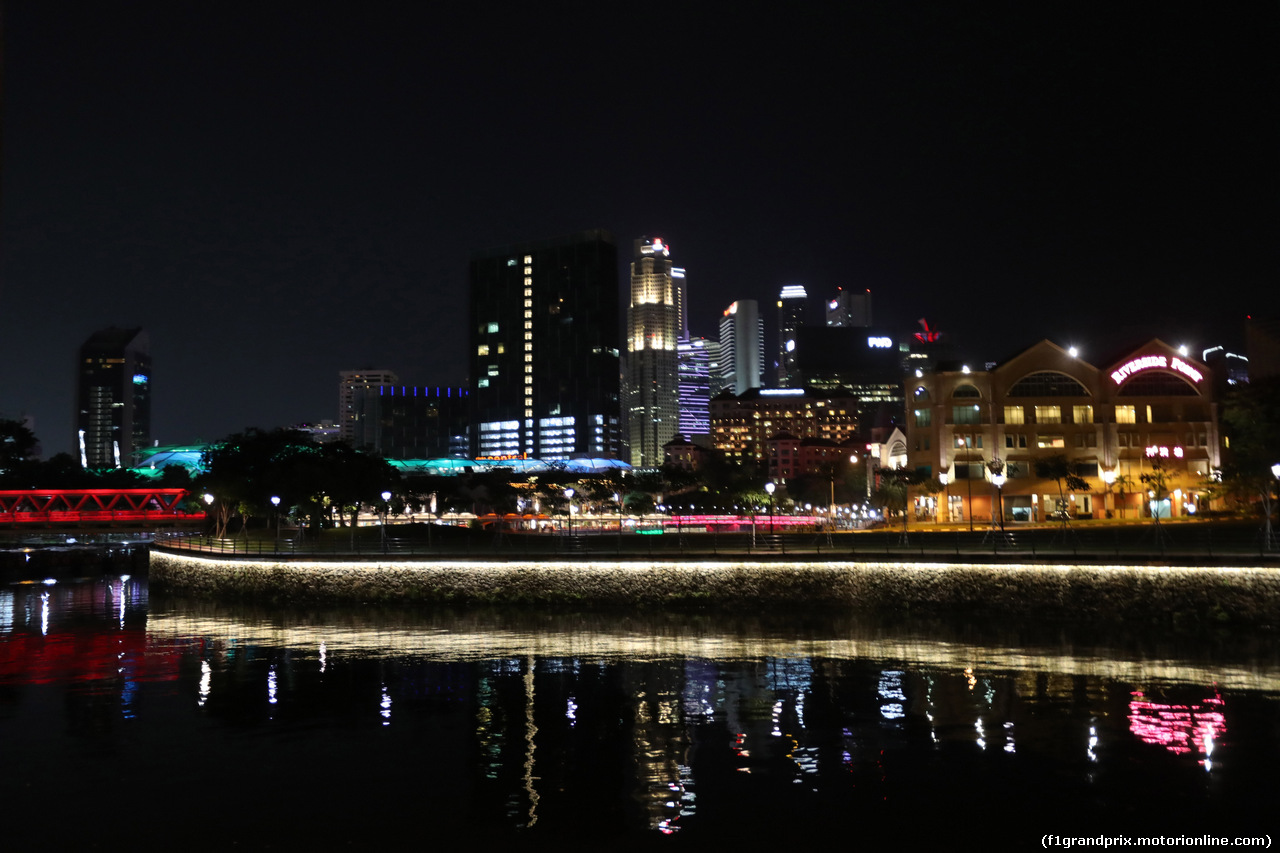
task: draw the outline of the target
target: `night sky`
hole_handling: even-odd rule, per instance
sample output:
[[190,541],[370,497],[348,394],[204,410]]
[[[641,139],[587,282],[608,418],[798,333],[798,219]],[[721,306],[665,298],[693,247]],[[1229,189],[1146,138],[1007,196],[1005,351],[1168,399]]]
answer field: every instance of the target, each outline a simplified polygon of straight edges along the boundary
[[455,385],[466,380],[466,267],[473,250],[600,227],[614,232],[624,264],[635,236],[662,236],[688,274],[693,332],[713,336],[721,309],[736,298],[761,299],[768,328],[780,285],[805,284],[815,308],[838,287],[872,289],[877,324],[904,334],[923,316],[979,361],[1000,359],[1041,338],[1085,345],[1084,358],[1146,335],[1195,346],[1242,343],[1243,317],[1276,315],[1279,13],[1276,3],[1178,8],[1145,4],[987,3],[736,4],[726,15],[706,4],[586,4],[65,3],[8,1],[5,10],[0,331],[5,347],[0,416],[33,415],[46,454],[72,449],[76,349],[92,330],[143,325],[153,339],[153,436],[165,444],[336,416],[339,369],[393,368],[406,384]]

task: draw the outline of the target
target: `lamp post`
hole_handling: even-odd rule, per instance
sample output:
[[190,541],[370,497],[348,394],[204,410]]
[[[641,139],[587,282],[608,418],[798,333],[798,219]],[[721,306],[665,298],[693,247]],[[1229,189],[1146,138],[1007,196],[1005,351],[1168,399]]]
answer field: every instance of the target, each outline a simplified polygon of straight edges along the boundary
[[776,487],[773,482],[767,482],[764,487],[769,496],[770,502],[770,522],[769,531],[771,535],[774,531],[773,526],[774,502],[774,494]]
[[384,553],[386,552],[387,541],[386,534],[386,530],[388,503],[392,495],[390,491],[382,491],[381,496],[383,502],[381,508],[382,519],[381,528],[381,542]]
[[1106,486],[1107,494],[1107,502],[1112,505],[1106,509],[1114,513],[1114,504],[1112,496],[1112,488],[1116,479],[1116,469],[1108,468],[1102,471],[1101,478]]
[[1002,537],[1004,533],[1004,521],[1002,489],[1007,477],[1002,472],[992,474],[991,480],[997,491],[999,523],[999,527]]
[[623,519],[623,506],[621,492],[615,492],[613,496],[618,510],[618,546],[620,551],[622,537]]
[[273,496],[269,499],[275,510],[277,524],[275,540],[276,539],[276,546],[278,549],[280,526],[279,505],[281,500],[279,496]]
[[946,508],[946,521],[950,523],[950,516],[949,493],[947,490],[949,479],[948,471],[944,470],[939,473],[938,478],[944,489],[944,505]]
[[572,517],[573,505],[572,500],[576,491],[572,487],[564,489],[564,494],[568,502],[567,510],[568,526],[568,535],[572,537]]

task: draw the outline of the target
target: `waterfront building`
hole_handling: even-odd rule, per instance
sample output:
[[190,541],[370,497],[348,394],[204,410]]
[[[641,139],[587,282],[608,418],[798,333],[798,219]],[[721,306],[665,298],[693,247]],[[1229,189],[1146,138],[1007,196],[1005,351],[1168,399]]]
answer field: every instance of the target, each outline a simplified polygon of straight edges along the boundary
[[680,413],[678,355],[679,342],[687,338],[685,271],[672,265],[669,246],[660,239],[639,238],[634,244],[634,254],[630,269],[630,299],[627,311],[627,356],[626,361],[628,404],[627,435],[631,465],[638,467],[658,467],[663,461],[662,447],[677,434]]
[[[908,378],[911,389],[906,433],[907,465],[926,477],[947,473],[950,519],[990,521],[1002,505],[1006,520],[1046,520],[1061,512],[1076,518],[1150,515],[1183,516],[1207,509],[1202,496],[1208,482],[1221,467],[1217,397],[1211,369],[1181,350],[1156,339],[1095,365],[1047,340],[986,371],[960,365]],[[1088,491],[1060,494],[1057,481],[1036,476],[1037,462],[1064,459],[1068,471],[1089,483]],[[1142,477],[1159,472],[1166,478],[1162,495]],[[992,486],[993,473],[1006,477],[1001,490]]]
[[724,310],[720,324],[720,360],[724,387],[733,389],[734,393],[740,395],[753,388],[762,388],[764,358],[763,321],[759,314],[758,303],[754,300],[738,300]]
[[338,435],[341,440],[358,447],[371,443],[374,426],[363,409],[367,390],[399,384],[397,374],[389,370],[366,368],[357,370],[339,372]]
[[140,451],[151,444],[151,363],[148,334],[141,328],[120,329],[113,327],[93,333],[80,348],[78,368],[77,404],[77,445],[82,466],[88,468],[116,468],[133,466]]
[[855,398],[845,389],[822,391],[812,388],[790,389],[762,389],[755,388],[737,396],[727,389],[711,401],[711,433],[714,447],[731,459],[746,462],[763,462],[767,457],[767,441],[776,435],[786,433],[798,439],[820,438],[839,443],[853,439],[858,429]]
[[559,461],[583,455],[619,459],[621,454],[621,428],[617,250],[611,235],[599,229],[545,241],[524,243],[476,253],[470,263],[470,307],[471,455],[488,457],[522,455]]
[[797,332],[805,323],[807,308],[807,293],[803,285],[786,285],[781,290],[777,301],[778,317],[778,353],[776,366],[778,386],[783,388],[790,387],[797,387],[802,384],[797,362]]

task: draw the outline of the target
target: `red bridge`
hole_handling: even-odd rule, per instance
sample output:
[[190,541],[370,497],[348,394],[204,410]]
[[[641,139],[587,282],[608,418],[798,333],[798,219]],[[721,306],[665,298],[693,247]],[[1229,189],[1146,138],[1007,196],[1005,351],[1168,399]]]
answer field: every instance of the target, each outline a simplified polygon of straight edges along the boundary
[[0,527],[21,525],[68,526],[131,524],[174,524],[200,521],[206,517],[203,511],[187,512],[180,505],[189,493],[183,489],[138,488],[129,489],[7,490],[0,490]]

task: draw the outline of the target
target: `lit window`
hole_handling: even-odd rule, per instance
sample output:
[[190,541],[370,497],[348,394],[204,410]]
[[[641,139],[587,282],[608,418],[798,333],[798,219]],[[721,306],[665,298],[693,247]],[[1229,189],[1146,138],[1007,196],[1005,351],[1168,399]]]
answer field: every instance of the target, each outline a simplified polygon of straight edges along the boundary
[[1056,405],[1048,406],[1042,406],[1038,405],[1034,407],[1037,423],[1047,424],[1052,423],[1061,423],[1061,407]]
[[488,378],[482,378],[478,380],[477,385],[478,388],[485,388],[489,387],[489,382]]
[[524,273],[527,277],[532,275],[532,266],[524,266]]
[[500,343],[497,346],[497,353],[502,354],[505,352],[505,348],[504,344]]
[[477,354],[481,356],[485,356],[490,354],[490,347],[486,344],[482,344],[477,347]]
[[1118,405],[1115,407],[1116,423],[1125,424],[1136,424],[1136,406],[1132,405]]
[[1093,413],[1091,405],[1077,405],[1073,407],[1073,422],[1080,424],[1084,424],[1093,423]]
[[487,332],[492,334],[493,333],[497,333],[499,330],[499,324],[495,322],[487,323]]
[[1004,406],[1004,420],[1005,424],[1020,425],[1025,423],[1025,414],[1022,406]]
[[1041,449],[1047,449],[1054,448],[1058,449],[1065,448],[1065,441],[1063,435],[1039,435],[1037,438],[1037,447]]
[[524,257],[524,263],[527,264],[532,264],[533,260],[531,255],[527,255],[525,256]]
[[498,365],[489,365],[487,370],[488,376],[498,376],[500,372]]

